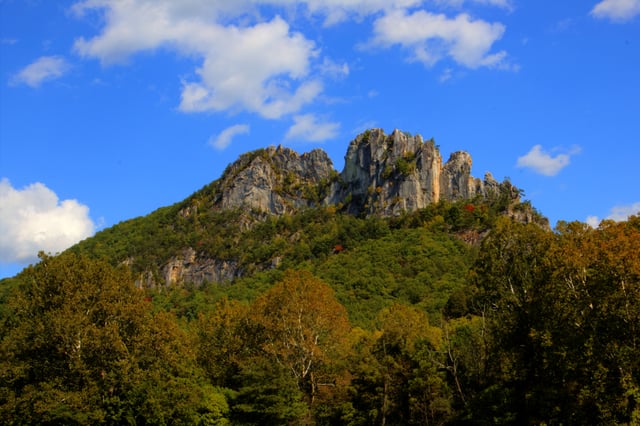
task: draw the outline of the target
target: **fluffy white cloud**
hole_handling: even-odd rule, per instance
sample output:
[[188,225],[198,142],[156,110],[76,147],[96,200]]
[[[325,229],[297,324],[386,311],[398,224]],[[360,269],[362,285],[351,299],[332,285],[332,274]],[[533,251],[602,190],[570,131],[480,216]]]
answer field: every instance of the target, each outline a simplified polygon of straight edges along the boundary
[[599,225],[600,221],[600,219],[596,216],[588,216],[585,221],[587,224],[593,228],[595,228]]
[[239,124],[228,127],[224,130],[214,137],[210,137],[209,144],[218,149],[222,150],[229,146],[235,136],[244,134],[248,134],[250,130],[250,126],[245,124]]
[[268,118],[277,118],[296,111],[313,100],[323,89],[322,82],[309,76],[311,63],[318,55],[314,42],[291,30],[287,22],[277,16],[268,21],[245,26],[223,25],[219,21],[226,13],[231,14],[242,2],[224,9],[220,2],[207,2],[199,0],[180,2],[164,0],[133,0],[127,1],[90,0],[77,4],[74,10],[80,14],[92,9],[105,10],[106,25],[101,34],[88,40],[83,38],[76,39],[75,50],[82,56],[99,58],[105,64],[124,62],[133,53],[161,48],[170,49],[202,60],[202,65],[195,71],[199,78],[183,82],[180,109],[186,112],[219,111],[233,109],[254,112]]
[[477,68],[483,66],[502,66],[506,57],[506,52],[502,51],[491,54],[489,52],[493,44],[502,37],[506,27],[499,23],[490,23],[480,20],[473,20],[468,14],[461,14],[452,19],[442,14],[434,14],[421,10],[409,14],[404,10],[395,10],[376,20],[374,24],[374,37],[372,41],[373,46],[390,46],[398,44],[412,51],[412,60],[419,61],[428,66],[433,65],[444,57],[449,56],[456,62],[469,68]]
[[258,3],[266,3],[298,5],[304,4],[311,14],[324,16],[325,20],[325,25],[331,25],[345,20],[351,17],[363,17],[383,11],[388,11],[409,8],[419,6],[423,3],[423,0],[306,0],[302,1],[292,0],[257,0]]
[[637,202],[631,205],[615,206],[611,209],[610,215],[606,218],[615,221],[621,221],[625,220],[632,215],[636,215],[640,214],[640,202]]
[[289,129],[285,137],[287,139],[296,139],[317,142],[328,140],[336,137],[340,127],[339,123],[331,122],[318,122],[317,117],[313,114],[305,114],[303,115],[298,115],[293,117],[294,123]]
[[[386,15],[376,21],[376,43],[409,45],[414,48],[414,59],[432,64],[441,54],[447,54],[463,65],[473,68],[499,64],[505,56],[504,51],[491,55],[487,53],[495,40],[501,37],[504,26],[471,20],[466,14],[450,20],[442,15],[434,15],[421,11],[408,16],[404,10],[421,4],[423,0],[309,0],[301,2],[290,0],[239,0],[232,2],[214,2],[203,0],[188,0],[177,2],[170,0],[87,0],[76,3],[72,8],[78,15],[97,10],[104,13],[105,25],[101,34],[90,39],[78,38],[75,43],[75,50],[83,56],[99,58],[104,64],[123,62],[136,52],[161,48],[173,49],[181,54],[195,56],[203,61],[195,71],[199,79],[183,81],[180,109],[187,112],[219,111],[233,109],[254,112],[268,118],[276,118],[299,111],[305,105],[314,101],[323,90],[322,80],[310,76],[311,65],[320,56],[315,43],[300,33],[292,32],[287,22],[277,16],[270,20],[247,24],[260,15],[259,6],[269,5],[305,10],[309,13],[323,15],[327,23],[337,22],[355,14],[360,16],[386,11]],[[319,74],[348,75],[348,65],[338,66],[326,57],[316,64]],[[418,40],[399,33],[396,28],[418,27]],[[508,4],[507,0],[472,0],[500,6]],[[224,24],[247,15],[244,26]],[[430,30],[424,31],[425,23]]]
[[626,21],[640,15],[640,0],[604,0],[594,6],[591,11],[591,15],[597,18],[604,19],[609,19],[613,21]]
[[[413,50],[413,59],[430,64],[447,55],[468,68],[504,65],[505,52],[489,53],[494,42],[503,35],[504,25],[474,20],[464,13],[453,19],[423,11],[406,12],[429,2],[422,0],[246,0],[222,1],[199,0],[81,0],[70,8],[80,17],[97,13],[104,25],[96,37],[78,38],[74,44],[75,51],[85,57],[97,58],[105,65],[125,62],[134,54],[145,51],[168,50],[199,62],[192,76],[183,78],[179,108],[185,112],[226,111],[248,111],[272,119],[299,112],[304,106],[314,102],[324,90],[323,79],[348,76],[349,67],[322,56],[317,44],[302,33],[293,30],[283,16],[289,19],[319,17],[328,25],[348,19],[358,20],[367,16],[383,16],[375,20],[373,45],[400,45]],[[466,0],[502,7],[508,7],[511,0]],[[430,0],[454,4],[464,0]]]
[[[629,216],[634,215],[640,215],[640,201],[629,205],[614,206],[611,210],[609,215],[604,219],[618,221],[622,221],[627,220]],[[594,228],[598,226],[601,220],[596,216],[588,216],[585,222]]]
[[41,183],[35,183],[21,190],[15,189],[7,179],[1,179],[0,184],[0,241],[0,263],[10,263],[14,262],[25,263],[34,261],[37,257],[37,253],[41,250],[54,253],[62,251],[79,241],[92,235],[95,230],[95,226],[89,215],[89,208],[75,200],[66,200],[60,201],[54,192]]
[[574,147],[568,152],[558,154],[554,156],[544,151],[541,145],[535,145],[526,155],[522,156],[517,159],[517,167],[529,168],[540,174],[547,176],[554,176],[560,172],[565,167],[569,165],[571,156],[578,153],[581,149],[578,147]]
[[21,70],[11,78],[10,83],[13,85],[24,84],[35,88],[40,86],[43,82],[59,78],[65,74],[70,67],[66,60],[60,56],[43,56]]

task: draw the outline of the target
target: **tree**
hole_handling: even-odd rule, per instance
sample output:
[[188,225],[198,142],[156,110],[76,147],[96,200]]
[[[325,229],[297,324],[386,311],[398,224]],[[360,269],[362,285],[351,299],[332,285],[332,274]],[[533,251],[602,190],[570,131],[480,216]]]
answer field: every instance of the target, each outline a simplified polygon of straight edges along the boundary
[[640,421],[640,361],[637,356],[640,349],[640,217],[634,215],[624,222],[604,221],[596,230],[579,223],[560,224],[559,229],[559,239],[557,247],[551,255],[556,260],[554,278],[564,303],[568,326],[558,340],[573,349],[563,366],[569,373],[568,381],[574,390],[571,394],[575,414],[570,418],[575,422],[594,421],[615,424],[627,423],[634,424]]
[[429,326],[428,318],[425,313],[413,307],[396,304],[379,313],[376,332],[364,334],[356,346],[355,360],[351,363],[353,379],[352,383],[353,403],[360,417],[356,424],[442,424],[450,411],[450,394],[442,373],[437,371],[440,363],[437,349],[440,345],[441,336],[439,328]]
[[208,380],[216,386],[233,387],[237,376],[243,367],[255,353],[255,342],[248,316],[249,310],[248,304],[230,300],[224,297],[216,306],[213,312],[208,315],[200,314],[196,325],[197,341],[197,353],[198,363],[206,373]]
[[53,257],[41,254],[41,263],[28,268],[18,276],[20,285],[10,305],[12,312],[0,346],[0,417],[11,424],[65,424],[194,423],[211,414],[213,391],[200,386],[190,339],[177,325],[173,316],[168,314],[154,315],[125,268],[114,268],[105,262],[68,253]]
[[335,368],[339,365],[339,361],[350,327],[345,308],[335,299],[333,291],[328,285],[307,271],[287,271],[282,280],[256,301],[252,307],[253,319],[261,330],[261,348],[267,356],[287,370],[296,380],[300,389],[306,394],[310,405],[314,402],[320,385],[334,385],[336,373]]
[[281,365],[265,358],[255,358],[253,363],[244,365],[239,372],[237,379],[239,383],[238,391],[233,393],[232,402],[232,418],[235,424],[254,425],[302,424],[309,418],[309,408],[305,401],[305,395],[299,387],[296,379]]
[[536,423],[571,424],[636,424],[640,418],[640,361],[638,357],[640,337],[640,222],[637,217],[631,217],[626,223],[603,222],[597,230],[577,222],[559,224],[555,234],[536,227],[503,221],[484,242],[474,271],[481,301],[491,308],[487,310],[489,352],[487,386],[471,404],[474,415],[500,422],[523,424]]
[[[494,367],[488,373],[507,393],[506,399],[502,393],[494,396],[505,404],[496,410],[506,419],[515,416],[514,421],[520,425],[543,420],[539,416],[548,416],[553,410],[548,407],[560,399],[554,392],[558,389],[546,369],[544,354],[550,352],[545,350],[547,343],[548,319],[554,317],[553,307],[548,296],[551,284],[550,271],[547,254],[553,242],[553,234],[534,224],[526,225],[504,218],[499,220],[489,236],[484,240],[473,272],[475,283],[480,292],[481,305],[490,307],[487,313],[488,326],[491,338],[488,364]],[[490,386],[487,391],[494,392]],[[486,393],[481,398],[488,398]],[[484,405],[492,406],[493,402]]]

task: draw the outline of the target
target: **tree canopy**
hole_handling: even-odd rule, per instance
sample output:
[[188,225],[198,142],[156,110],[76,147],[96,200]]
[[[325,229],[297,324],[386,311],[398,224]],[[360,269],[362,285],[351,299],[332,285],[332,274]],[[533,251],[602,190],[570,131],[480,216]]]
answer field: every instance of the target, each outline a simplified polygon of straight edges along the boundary
[[[269,268],[257,268],[229,283],[198,286],[185,284],[153,289],[137,288],[131,266],[72,250],[56,256],[41,254],[41,260],[4,284],[0,316],[0,416],[5,424],[245,424],[393,425],[498,424],[639,424],[640,412],[640,216],[621,222],[603,221],[597,229],[578,222],[560,223],[554,231],[504,217],[479,224],[490,210],[441,206],[390,220],[347,218],[323,210],[266,222],[255,230],[264,251],[243,238],[252,258],[264,260],[279,252],[284,258]],[[476,222],[465,230],[452,223]],[[469,240],[466,231],[474,231],[480,238]]]

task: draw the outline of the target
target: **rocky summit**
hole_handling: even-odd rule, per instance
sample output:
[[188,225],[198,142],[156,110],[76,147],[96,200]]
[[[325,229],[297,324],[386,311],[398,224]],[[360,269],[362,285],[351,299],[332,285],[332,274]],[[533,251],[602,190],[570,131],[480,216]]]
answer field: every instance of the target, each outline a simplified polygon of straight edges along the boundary
[[397,130],[388,135],[381,129],[371,129],[357,136],[349,145],[345,158],[344,169],[339,173],[334,170],[332,162],[325,152],[318,149],[301,155],[290,149],[281,147],[271,147],[245,154],[228,167],[219,181],[214,206],[219,209],[248,208],[265,213],[278,215],[295,212],[302,208],[334,205],[338,208],[351,214],[391,216],[420,209],[442,200],[470,199],[479,196],[486,197],[507,191],[515,202],[521,192],[507,181],[500,183],[487,172],[482,180],[471,176],[472,159],[468,153],[463,151],[454,152],[445,164],[433,140],[424,141],[420,135],[413,135]]

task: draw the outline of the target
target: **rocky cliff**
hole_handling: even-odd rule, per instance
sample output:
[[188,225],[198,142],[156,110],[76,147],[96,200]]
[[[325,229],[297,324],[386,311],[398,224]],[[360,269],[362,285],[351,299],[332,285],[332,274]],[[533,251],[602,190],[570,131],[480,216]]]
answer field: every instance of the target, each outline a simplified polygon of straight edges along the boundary
[[[456,200],[498,194],[506,184],[499,184],[488,172],[482,180],[471,176],[472,159],[470,155],[463,151],[454,152],[447,162],[443,164],[441,155],[433,140],[424,141],[420,135],[413,136],[395,129],[389,136],[380,129],[372,129],[360,135],[350,143],[345,159],[345,167],[340,175],[341,181],[334,184],[328,200],[329,204],[338,204],[347,202],[349,211],[353,213],[378,214],[386,216],[399,214],[406,211],[413,211],[442,200]],[[513,192],[514,200],[520,193],[509,185],[508,190]]]
[[519,197],[519,191],[508,183],[498,183],[488,172],[483,179],[471,177],[472,158],[468,153],[463,151],[454,152],[444,165],[438,148],[432,140],[424,141],[420,135],[413,136],[395,129],[389,136],[381,129],[371,129],[356,137],[350,144],[346,153],[344,169],[340,174],[333,169],[333,164],[325,152],[316,150],[301,155],[287,148],[272,147],[246,154],[229,166],[219,181],[214,207],[218,209],[244,208],[275,215],[295,212],[301,208],[334,205],[340,209],[353,214],[390,216],[420,209],[441,200],[455,200],[494,195],[506,190],[512,194],[514,201]]
[[279,146],[256,151],[246,154],[227,168],[219,182],[219,188],[214,207],[221,209],[247,208],[276,215],[291,213],[303,208],[318,205],[321,197],[317,192],[319,187],[328,185],[330,178],[334,173],[332,162],[323,150],[315,150],[301,155],[290,149]]

